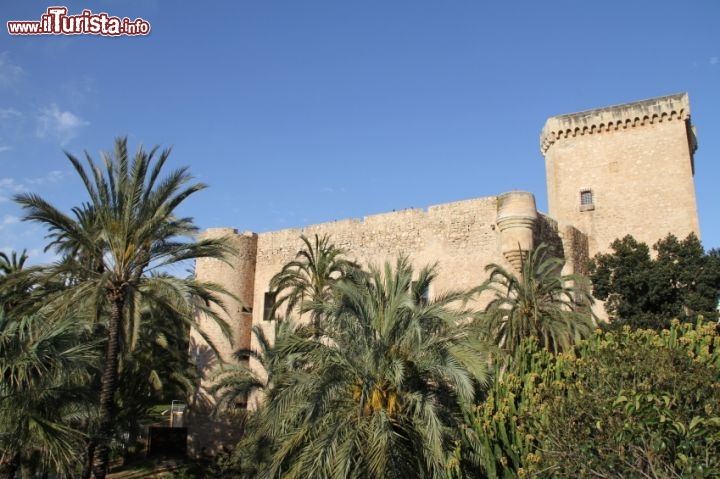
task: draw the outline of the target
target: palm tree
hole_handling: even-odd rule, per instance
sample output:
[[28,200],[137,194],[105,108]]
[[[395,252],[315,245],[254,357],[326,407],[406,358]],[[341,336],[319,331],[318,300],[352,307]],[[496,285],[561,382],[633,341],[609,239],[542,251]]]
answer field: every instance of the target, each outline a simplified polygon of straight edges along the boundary
[[186,168],[177,169],[160,178],[171,150],[158,151],[156,146],[148,152],[140,147],[131,159],[128,150],[126,137],[115,140],[114,151],[103,155],[103,165],[97,165],[86,152],[87,169],[71,154],[65,153],[82,181],[89,197],[88,202],[73,210],[73,216],[65,214],[36,194],[19,194],[14,198],[25,210],[24,220],[39,222],[49,228],[50,247],[66,256],[47,271],[50,277],[66,278],[67,288],[53,297],[54,305],[59,312],[83,299],[94,298],[96,311],[106,330],[105,351],[99,398],[99,425],[93,472],[94,478],[104,478],[107,472],[110,442],[116,413],[114,400],[118,382],[118,367],[125,321],[130,321],[137,317],[127,311],[136,296],[164,304],[170,310],[176,310],[185,323],[192,324],[193,318],[182,315],[192,298],[202,298],[194,304],[204,312],[217,319],[227,333],[227,327],[209,308],[210,302],[219,302],[210,285],[158,275],[152,276],[148,273],[201,257],[221,258],[230,251],[221,240],[182,240],[191,237],[198,231],[191,218],[175,216],[178,206],[191,195],[205,188],[201,183],[190,183],[192,179]]
[[[242,429],[240,442],[235,446],[230,459],[232,466],[226,465],[223,469],[232,470],[232,478],[255,478],[266,468],[275,449],[275,442],[268,432],[262,416],[253,411],[254,407],[237,409],[239,404],[247,405],[255,393],[263,393],[258,406],[263,407],[262,401],[278,382],[290,380],[294,375],[302,360],[299,354],[280,354],[279,350],[288,338],[296,333],[297,328],[291,319],[274,322],[274,341],[267,335],[262,327],[254,326],[253,333],[257,341],[258,349],[239,349],[233,354],[238,363],[218,365],[211,377],[212,386],[210,392],[216,399],[216,412],[223,415],[236,414]],[[254,358],[260,369],[249,367],[248,360]]]
[[[281,345],[287,337],[294,333],[295,327],[292,320],[275,322],[274,342],[266,335],[264,329],[257,325],[253,326],[252,331],[259,346],[258,350],[242,348],[233,353],[237,363],[225,364],[220,364],[212,374],[211,381],[213,385],[210,389],[210,393],[216,398],[216,410],[223,411],[235,408],[238,403],[246,402],[253,393],[260,391],[266,392],[273,388],[275,379],[286,374],[291,374],[297,357],[280,355],[276,346]],[[247,363],[250,358],[254,359],[263,371],[251,368]]]
[[0,251],[0,302],[5,312],[8,312],[13,309],[27,297],[30,286],[28,283],[28,275],[23,273],[24,267],[28,257],[25,250],[18,256],[16,251],[12,251],[10,255]]
[[15,472],[21,463],[35,460],[44,472],[65,472],[74,470],[79,458],[77,454],[85,435],[77,428],[90,410],[89,399],[86,386],[93,375],[99,359],[96,346],[89,338],[89,333],[75,317],[61,318],[51,322],[39,315],[18,317],[8,315],[0,311],[0,477],[15,478]]
[[276,295],[276,300],[272,311],[273,316],[284,303],[286,319],[297,307],[302,314],[309,303],[321,303],[329,300],[332,293],[332,285],[346,276],[350,271],[360,269],[357,264],[342,257],[345,253],[343,249],[335,246],[326,234],[321,237],[316,234],[312,243],[306,236],[301,235],[301,239],[304,245],[297,253],[295,259],[285,264],[280,272],[273,276],[270,282],[270,288]]
[[[189,331],[183,319],[192,316],[193,310],[181,312],[178,317],[178,309],[172,310],[165,307],[168,301],[153,301],[145,294],[141,297],[136,294],[134,304],[128,305],[129,316],[122,334],[121,342],[123,346],[120,361],[117,396],[118,412],[116,419],[116,434],[122,434],[124,441],[116,441],[126,453],[131,452],[146,425],[151,422],[152,408],[158,404],[169,403],[171,399],[185,398],[192,395],[197,380],[195,368],[191,367],[188,353],[189,341]],[[176,307],[184,306],[180,300]]]
[[359,478],[440,477],[444,472],[462,416],[462,407],[473,403],[478,385],[487,382],[487,350],[469,319],[474,312],[465,306],[470,294],[457,292],[447,293],[427,301],[418,301],[413,292],[425,289],[436,276],[432,268],[425,269],[418,275],[423,284],[412,287],[413,270],[406,258],[399,258],[394,268],[388,263],[383,269],[372,267],[367,275],[358,275],[332,284],[332,301],[312,304],[313,310],[322,320],[319,335],[314,334],[314,328],[299,329],[275,345],[276,355],[299,358],[288,373],[275,376],[264,408],[259,412],[261,428],[274,438],[276,448],[264,473],[268,477],[298,478],[302,477]]
[[5,276],[22,270],[26,261],[27,261],[28,257],[24,249],[18,258],[17,251],[12,251],[10,255],[9,255],[4,252],[0,252],[0,272]]
[[520,274],[516,274],[496,264],[491,264],[486,267],[491,276],[479,290],[492,292],[493,297],[481,317],[487,332],[494,343],[513,355],[525,338],[534,337],[542,347],[556,353],[571,346],[575,342],[589,335],[596,324],[590,307],[593,301],[583,278],[575,275],[561,275],[563,261],[550,255],[548,245],[542,244],[522,259]]

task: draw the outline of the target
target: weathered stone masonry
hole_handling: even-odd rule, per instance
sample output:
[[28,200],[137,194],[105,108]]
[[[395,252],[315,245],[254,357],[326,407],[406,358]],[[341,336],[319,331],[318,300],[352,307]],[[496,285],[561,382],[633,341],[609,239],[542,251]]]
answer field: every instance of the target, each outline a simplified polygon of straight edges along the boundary
[[[670,232],[682,237],[691,232],[699,233],[693,179],[693,155],[696,145],[686,93],[550,118],[541,132],[541,149],[546,161],[549,215],[538,213],[532,193],[516,191],[494,196],[376,215],[265,233],[240,233],[230,228],[210,228],[203,237],[228,237],[239,254],[230,264],[204,258],[196,263],[197,278],[217,282],[236,296],[226,298],[227,320],[232,329],[232,346],[207,318],[199,318],[203,329],[216,345],[223,360],[232,361],[231,352],[240,347],[254,347],[251,329],[256,324],[272,336],[272,323],[263,320],[265,294],[271,277],[293,258],[301,246],[300,235],[330,235],[332,242],[348,251],[348,257],[366,265],[395,259],[399,254],[408,254],[416,270],[427,264],[438,263],[438,276],[430,295],[446,290],[477,286],[486,279],[485,265],[496,262],[509,269],[516,268],[527,251],[542,242],[550,243],[566,261],[564,273],[584,273],[588,258],[607,249],[611,241],[628,234],[651,244]],[[210,407],[213,398],[200,390],[191,422],[191,444],[197,452],[202,446],[214,449],[226,439],[224,426],[209,419],[201,406]],[[214,361],[200,335],[193,333],[193,353],[202,367],[210,368]]]
[[[693,156],[697,146],[694,130],[690,122],[688,94],[677,94],[628,104],[550,118],[543,129],[541,137],[541,148],[546,160],[549,215],[560,223],[572,224],[589,237],[590,256],[604,251],[613,240],[631,233],[637,239],[651,245],[669,233],[684,237],[693,232],[699,235],[699,228],[693,178],[694,169]],[[582,191],[591,193],[592,203],[583,208],[578,208]]]

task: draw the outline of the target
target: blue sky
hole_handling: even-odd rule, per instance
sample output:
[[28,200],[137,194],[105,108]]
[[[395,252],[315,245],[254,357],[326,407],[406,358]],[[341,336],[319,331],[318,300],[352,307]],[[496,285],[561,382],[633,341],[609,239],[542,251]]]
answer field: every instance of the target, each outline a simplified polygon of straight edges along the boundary
[[86,149],[95,159],[120,135],[128,135],[131,144],[173,146],[171,166],[189,165],[193,174],[211,187],[190,199],[181,212],[194,217],[200,227],[227,226],[259,232],[502,193],[515,188],[534,192],[541,210],[546,211],[545,172],[538,139],[546,117],[680,92],[688,92],[699,140],[695,180],[703,244],[708,248],[720,246],[717,193],[720,165],[720,4],[715,0],[681,2],[654,0],[588,2],[566,1],[298,1],[169,2],[153,1],[73,1],[63,3],[73,15],[88,9],[113,16],[146,19],[153,29],[148,36],[110,38],[91,35],[10,36],[4,26],[8,20],[38,20],[51,4],[33,1],[3,2],[0,63],[0,250],[28,248],[35,263],[51,258],[42,252],[44,232],[39,227],[18,221],[22,211],[7,198],[20,191],[35,191],[66,210],[86,199],[62,150],[80,155]]

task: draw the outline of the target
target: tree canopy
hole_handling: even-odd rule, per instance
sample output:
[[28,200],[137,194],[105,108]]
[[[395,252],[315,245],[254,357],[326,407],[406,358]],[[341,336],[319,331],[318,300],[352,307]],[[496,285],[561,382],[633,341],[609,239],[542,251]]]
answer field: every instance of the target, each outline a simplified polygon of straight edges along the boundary
[[693,321],[697,314],[702,314],[709,319],[717,319],[717,307],[720,296],[720,253],[717,249],[706,253],[699,240],[693,233],[680,241],[672,234],[654,244],[653,249],[657,254],[653,257],[648,246],[629,235],[612,243],[610,252],[596,255],[590,262],[589,269],[595,297],[606,302],[605,307],[611,319],[618,324],[663,327],[673,318]]
[[591,333],[595,324],[590,307],[592,303],[584,278],[573,275],[560,275],[564,261],[551,255],[548,245],[541,244],[522,259],[521,270],[517,273],[508,270],[497,264],[489,264],[486,269],[490,272],[490,279],[479,289],[492,292],[493,296],[481,318],[493,342],[513,355],[524,339],[535,337],[545,349],[555,352],[566,349]]
[[514,357],[493,384],[486,399],[471,412],[461,430],[462,438],[453,468],[453,478],[649,478],[658,479],[683,478],[718,478],[720,472],[720,338],[714,324],[706,321],[684,323],[674,320],[668,329],[658,331],[625,327],[617,331],[598,331],[569,351],[554,355],[530,339],[521,345],[522,354]]
[[[134,349],[141,330],[141,322],[152,318],[153,314],[143,314],[143,304],[189,327],[194,323],[194,310],[199,309],[217,319],[208,304],[218,301],[216,287],[190,279],[182,279],[155,273],[171,266],[201,257],[223,258],[230,250],[221,240],[195,240],[194,236],[198,229],[191,218],[177,215],[177,209],[187,198],[205,188],[204,184],[194,182],[186,167],[166,172],[165,166],[171,149],[160,150],[157,146],[146,152],[141,146],[134,154],[129,152],[126,138],[117,138],[112,152],[103,154],[102,163],[96,163],[87,152],[84,163],[71,154],[65,153],[85,187],[88,200],[68,213],[63,212],[38,195],[30,193],[19,194],[14,199],[24,210],[24,220],[38,223],[48,228],[49,248],[61,255],[61,260],[43,269],[40,275],[55,281],[61,278],[63,287],[45,299],[43,308],[51,316],[86,309],[94,313],[97,326],[104,331],[104,357],[98,394],[99,426],[92,436],[97,448],[94,453],[93,475],[97,479],[103,479],[107,473],[111,443],[118,417],[116,399],[123,353]],[[228,326],[218,319],[225,332]]]
[[296,477],[357,478],[443,477],[463,415],[463,408],[473,405],[479,386],[488,382],[488,344],[481,339],[476,323],[470,321],[474,313],[467,304],[472,292],[448,292],[427,298],[422,295],[436,277],[435,269],[428,267],[415,274],[407,258],[401,256],[395,263],[369,269],[365,274],[353,274],[331,284],[329,294],[303,308],[322,320],[294,328],[288,326],[272,346],[262,343],[268,381],[259,382],[246,372],[227,370],[220,378],[226,393],[232,395],[258,388],[265,389],[266,401],[249,421],[246,436],[237,448],[236,463],[231,477]]

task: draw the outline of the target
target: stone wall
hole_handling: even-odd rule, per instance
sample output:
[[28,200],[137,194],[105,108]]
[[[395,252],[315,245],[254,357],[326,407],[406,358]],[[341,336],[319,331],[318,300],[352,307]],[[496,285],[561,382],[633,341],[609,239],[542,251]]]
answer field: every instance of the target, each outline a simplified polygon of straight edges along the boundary
[[[431,296],[453,289],[468,289],[482,284],[487,278],[486,265],[495,263],[512,270],[523,253],[533,247],[534,242],[544,241],[563,245],[556,226],[547,227],[548,219],[537,214],[533,194],[525,192],[510,192],[499,196],[474,199],[433,206],[426,209],[410,209],[368,216],[362,219],[351,219],[265,233],[242,233],[226,228],[210,229],[202,237],[229,237],[239,256],[229,264],[214,260],[199,260],[196,269],[198,279],[217,282],[233,295],[224,297],[226,312],[217,311],[226,318],[232,329],[232,343],[209,318],[200,317],[201,327],[217,349],[224,361],[232,361],[231,352],[240,347],[257,347],[250,331],[253,326],[261,327],[269,338],[274,339],[273,323],[263,319],[265,295],[269,290],[270,279],[288,262],[292,260],[303,245],[300,236],[329,235],[333,243],[347,251],[346,257],[363,265],[394,262],[399,255],[407,255],[417,272],[426,265],[437,264],[438,275],[429,292]],[[199,333],[192,333],[193,355],[205,375],[217,362],[217,358]],[[206,392],[210,383],[205,376],[195,402],[195,410],[209,409],[214,402]],[[250,365],[261,374],[260,366],[250,359]],[[204,429],[216,430],[209,418]],[[250,408],[254,400],[259,398],[250,398]]]
[[[699,229],[693,178],[693,155],[696,143],[690,120],[690,113],[687,95],[682,94],[551,118],[546,123],[541,139],[541,147],[546,159],[549,215],[560,223],[572,225],[588,236],[590,255],[607,251],[610,242],[629,234],[650,245],[670,233],[683,237],[692,232],[699,234]],[[581,205],[581,191],[591,192],[593,204]]]
[[[506,219],[520,216],[524,222],[530,215],[526,210],[532,205],[532,214],[537,218],[534,199],[529,192],[511,192],[499,197],[488,197],[432,206],[426,209],[410,209],[368,216],[362,219],[352,219],[258,234],[252,324],[262,327],[267,337],[274,338],[274,324],[263,319],[265,293],[269,291],[270,280],[287,262],[292,260],[303,245],[299,236],[304,235],[312,240],[314,235],[329,235],[333,243],[347,251],[346,257],[363,265],[381,264],[387,261],[394,262],[399,255],[407,255],[417,272],[425,265],[437,263],[438,275],[429,292],[431,296],[453,289],[467,289],[478,286],[487,279],[486,266],[493,262],[511,270],[513,266],[505,253],[518,247],[515,238],[524,236],[515,228],[511,235],[501,233],[498,225],[500,214]],[[523,248],[532,247],[535,219],[524,225],[530,242],[524,241]],[[500,198],[512,207],[502,209],[499,203]],[[261,397],[251,398],[250,407],[254,407]],[[557,231],[547,231],[548,236],[557,235]],[[251,365],[260,372],[258,365],[251,360]]]
[[[487,280],[486,266],[494,262],[509,270],[518,267],[527,250],[543,242],[550,244],[556,254],[566,260],[563,274],[586,273],[589,256],[605,250],[614,239],[629,234],[651,244],[671,232],[681,237],[699,230],[693,180],[693,154],[697,145],[690,121],[687,95],[682,94],[550,118],[541,134],[541,149],[546,158],[549,216],[538,214],[531,192],[509,192],[499,196],[467,200],[417,209],[410,209],[280,231],[238,234],[235,230],[223,228],[208,230],[204,237],[229,236],[239,255],[230,265],[212,260],[198,260],[196,271],[199,279],[218,282],[232,294],[225,297],[227,311],[218,311],[230,323],[232,344],[208,318],[200,318],[201,326],[226,361],[236,347],[256,347],[250,328],[257,326],[273,339],[273,323],[263,320],[264,302],[271,278],[303,247],[300,236],[329,235],[334,244],[346,250],[348,258],[364,265],[394,261],[398,255],[407,254],[417,271],[425,265],[437,263],[438,276],[430,292],[431,297],[445,290],[472,288]],[[208,415],[213,400],[201,387],[194,403],[190,435],[196,453],[200,445],[212,449],[223,442],[229,428]],[[191,353],[204,374],[218,361],[200,334],[193,334]],[[589,193],[590,203],[581,205],[581,192]],[[261,373],[252,358],[248,364]],[[601,303],[594,308],[603,317]],[[209,386],[206,376],[202,386]]]
[[279,271],[285,263],[293,259],[303,245],[300,239],[301,234],[311,239],[316,235],[329,235],[333,243],[347,251],[346,257],[363,265],[376,264],[393,261],[401,254],[408,255],[416,271],[428,264],[438,263],[438,277],[432,286],[431,295],[447,290],[475,287],[487,278],[484,268],[491,261],[510,267],[501,253],[496,223],[497,209],[497,197],[489,197],[433,206],[426,209],[410,209],[368,216],[362,219],[352,219],[314,225],[299,229],[290,229],[259,234],[252,323],[264,327],[271,338],[273,333],[269,323],[263,321],[264,297],[268,290],[271,277]]

